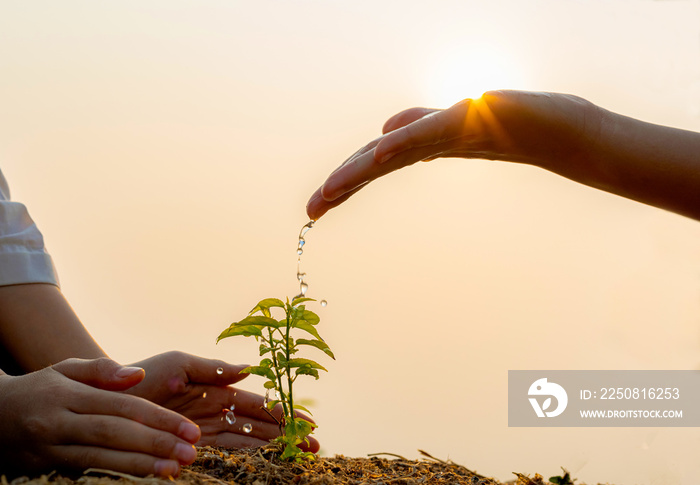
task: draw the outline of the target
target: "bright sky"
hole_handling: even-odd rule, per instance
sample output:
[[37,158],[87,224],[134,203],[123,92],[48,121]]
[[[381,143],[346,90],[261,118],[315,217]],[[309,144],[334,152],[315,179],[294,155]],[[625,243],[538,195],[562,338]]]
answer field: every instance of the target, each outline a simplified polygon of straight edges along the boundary
[[[24,201],[42,231],[59,270],[63,290],[92,334],[113,358],[126,363],[171,349],[243,363],[257,361],[256,344],[242,339],[213,344],[218,333],[262,298],[296,294],[296,236],[306,220],[304,208],[310,193],[355,149],[377,136],[386,117],[415,105],[443,107],[489,89],[510,88],[574,93],[612,110],[653,122],[700,131],[700,3],[696,0],[383,1],[369,0],[136,1],[102,2],[67,0],[4,2],[0,9],[0,162],[16,200]],[[679,428],[520,429],[507,427],[507,370],[512,369],[694,369],[700,367],[700,223],[589,189],[533,168],[481,161],[441,160],[411,168],[377,182],[322,219],[307,236],[304,259],[311,296],[330,303],[319,311],[323,333],[338,358],[320,380],[302,387],[313,398],[324,453],[356,456],[385,451],[415,458],[419,448],[506,481],[514,471],[555,475],[563,465],[582,481],[618,483],[692,483],[700,473],[700,430]],[[245,387],[259,391],[261,383],[251,377]]]

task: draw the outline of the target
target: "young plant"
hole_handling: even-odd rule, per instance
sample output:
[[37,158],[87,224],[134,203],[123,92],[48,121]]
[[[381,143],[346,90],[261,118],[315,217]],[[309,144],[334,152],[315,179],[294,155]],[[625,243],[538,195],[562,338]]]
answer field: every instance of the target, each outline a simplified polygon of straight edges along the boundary
[[[323,366],[312,360],[293,356],[298,352],[300,346],[313,346],[335,359],[333,353],[315,328],[321,319],[315,313],[307,309],[302,303],[315,300],[303,297],[295,297],[291,302],[273,298],[264,299],[257,304],[243,320],[233,323],[217,337],[217,343],[222,339],[234,336],[252,336],[260,342],[259,351],[261,357],[268,356],[262,359],[258,365],[248,367],[240,372],[258,375],[267,379],[263,386],[267,389],[265,408],[268,412],[280,403],[283,412],[282,419],[279,423],[281,435],[273,441],[284,447],[280,459],[301,461],[316,458],[313,453],[302,451],[297,445],[308,440],[316,425],[296,415],[295,410],[301,410],[311,414],[309,410],[294,402],[293,384],[300,375],[309,375],[319,379],[319,370],[327,371]],[[314,339],[292,338],[292,329],[296,329],[311,335]],[[281,308],[286,316],[278,320],[272,317],[272,308]],[[273,389],[275,399],[268,400],[268,395]]]

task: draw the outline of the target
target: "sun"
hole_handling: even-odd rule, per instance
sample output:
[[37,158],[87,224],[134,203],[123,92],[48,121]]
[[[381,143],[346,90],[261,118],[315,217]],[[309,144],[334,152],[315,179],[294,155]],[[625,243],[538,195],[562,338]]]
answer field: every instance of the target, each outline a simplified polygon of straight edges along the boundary
[[466,46],[435,59],[426,76],[426,97],[431,106],[442,108],[448,107],[465,98],[478,98],[486,91],[498,89],[520,89],[523,83],[522,73],[516,62],[504,53],[490,46]]

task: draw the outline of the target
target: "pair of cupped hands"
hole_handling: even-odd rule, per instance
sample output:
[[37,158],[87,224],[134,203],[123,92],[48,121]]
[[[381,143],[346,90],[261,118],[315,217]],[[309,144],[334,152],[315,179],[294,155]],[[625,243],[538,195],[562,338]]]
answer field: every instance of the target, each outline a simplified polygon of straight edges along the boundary
[[[5,444],[0,444],[0,466],[3,473],[35,472],[66,468],[80,471],[89,468],[101,468],[141,475],[177,476],[182,465],[192,464],[196,457],[195,444],[241,448],[262,446],[280,433],[276,422],[263,408],[263,397],[231,386],[248,375],[239,373],[246,366],[229,364],[222,361],[206,359],[179,352],[167,352],[128,366],[123,366],[107,358],[89,360],[71,359],[23,376],[0,375],[0,436]],[[234,404],[237,421],[230,425],[222,416]],[[318,441],[311,439],[307,449],[316,452],[319,448]],[[243,432],[243,424],[252,424],[250,433]],[[278,408],[271,412],[278,419],[282,416]]]

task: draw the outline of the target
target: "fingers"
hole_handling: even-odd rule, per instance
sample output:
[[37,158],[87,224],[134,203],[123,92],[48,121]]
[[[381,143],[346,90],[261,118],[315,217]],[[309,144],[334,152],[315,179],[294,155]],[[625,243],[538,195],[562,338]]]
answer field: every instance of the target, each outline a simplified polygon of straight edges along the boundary
[[407,150],[393,156],[391,160],[385,163],[379,164],[375,162],[375,151],[368,152],[340,168],[329,177],[321,188],[321,196],[323,200],[333,204],[324,204],[317,199],[313,204],[316,211],[324,212],[346,200],[364,185],[382,176],[399,169],[413,164],[419,161],[433,157],[444,149],[444,144],[433,146],[425,146]]
[[99,389],[115,391],[125,390],[141,382],[145,376],[145,372],[142,368],[134,367],[125,367],[110,359],[106,358],[101,358],[88,360],[74,358],[63,361],[51,367],[70,379],[80,382]]
[[386,121],[382,129],[382,133],[386,134],[413,122],[431,113],[438,111],[437,109],[425,108],[410,108],[399,113],[393,116]]
[[[444,111],[426,108],[412,108],[399,113],[388,120],[383,127],[384,135],[373,141],[356,152],[331,174],[319,190],[314,193],[307,203],[307,213],[311,219],[316,220],[332,208],[341,204],[370,181],[421,160],[433,159],[440,155],[449,143],[465,136],[466,115],[472,100],[465,100]],[[397,157],[400,153],[406,156]]]
[[88,468],[101,468],[141,476],[154,475],[165,478],[179,476],[180,466],[177,460],[161,459],[143,454],[89,446],[74,445],[58,446],[57,454],[64,463],[70,463],[70,468],[77,470],[84,470]]
[[83,415],[93,415],[112,416],[129,419],[153,429],[167,432],[180,438],[190,443],[196,443],[200,437],[200,431],[196,424],[176,412],[163,408],[141,398],[124,394],[117,394],[105,391],[87,388],[75,390],[69,397],[68,409],[75,413]]
[[239,373],[249,365],[233,365],[220,360],[208,359],[192,355],[185,354],[188,358],[183,365],[190,383],[209,384],[219,386],[224,386],[238,382],[247,377],[249,375]]
[[307,203],[307,214],[311,220],[317,220],[329,210],[341,204],[368,184],[368,181],[356,187],[350,191],[332,201],[326,201],[321,194],[322,187],[315,192]]
[[[414,148],[439,144],[463,136],[467,113],[472,100],[467,99],[458,103],[446,110],[433,110],[419,109],[409,110],[408,114],[403,115],[407,120],[419,114],[427,112],[425,115],[399,128],[393,130],[380,140],[375,149],[375,160],[379,163],[384,163],[398,153]],[[396,116],[401,117],[402,113]]]
[[107,445],[113,450],[141,453],[157,459],[173,460],[181,464],[190,464],[196,459],[196,450],[192,444],[171,434],[128,419],[115,416],[97,415],[74,415],[66,415],[64,420],[56,424],[59,432],[68,439],[68,442],[82,445],[101,447]]
[[[225,446],[229,447],[244,448],[261,446],[268,443],[280,434],[278,422],[282,417],[281,405],[278,405],[269,413],[263,409],[264,401],[263,396],[253,393],[228,387],[229,388],[211,388],[207,390],[207,396],[201,401],[207,401],[206,408],[210,413],[204,416],[204,407],[197,412],[203,417],[196,419],[202,431],[202,437],[198,445]],[[310,444],[302,447],[314,452],[318,450],[320,445],[317,440],[310,438]],[[231,424],[225,416],[233,403],[235,421]],[[313,419],[302,413],[295,413],[299,416],[313,423]]]

